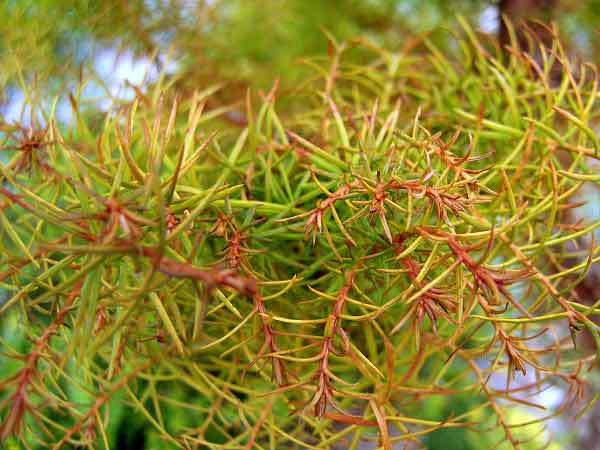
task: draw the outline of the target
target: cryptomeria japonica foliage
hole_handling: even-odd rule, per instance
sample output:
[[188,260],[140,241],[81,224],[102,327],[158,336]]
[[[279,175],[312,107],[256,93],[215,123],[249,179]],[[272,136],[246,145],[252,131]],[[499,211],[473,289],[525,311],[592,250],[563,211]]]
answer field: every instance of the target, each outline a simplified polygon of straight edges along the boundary
[[[576,344],[581,329],[600,341],[594,317],[600,310],[579,300],[573,290],[600,257],[593,235],[599,221],[572,219],[581,203],[575,197],[585,183],[598,183],[598,93],[595,67],[570,63],[558,41],[537,60],[514,46],[505,54],[466,28],[453,53],[443,54],[428,39],[417,40],[394,52],[363,41],[344,44],[332,40],[330,59],[310,61],[315,76],[292,92],[251,93],[233,105],[218,105],[220,86],[201,86],[193,93],[179,92],[164,81],[107,114],[102,121],[88,119],[73,93],[74,122],[59,126],[53,112],[32,101],[29,121],[1,124],[5,135],[0,192],[1,243],[0,280],[9,297],[0,305],[3,320],[28,337],[28,344],[16,349],[2,337],[3,357],[14,369],[1,382],[0,437],[34,447],[59,449],[77,445],[110,448],[111,407],[123,402],[160,437],[163,448],[355,448],[369,441],[382,448],[420,447],[431,432],[456,428],[490,437],[489,445],[531,449],[546,418],[586,408],[586,374],[596,361],[595,350]],[[535,406],[541,392],[555,385],[566,387],[568,395],[558,410],[544,410],[528,423],[513,422],[510,410]],[[556,84],[548,75],[555,64],[561,64],[562,80]],[[436,400],[450,405],[442,415],[431,413]],[[506,383],[490,383],[490,376],[501,373]]]

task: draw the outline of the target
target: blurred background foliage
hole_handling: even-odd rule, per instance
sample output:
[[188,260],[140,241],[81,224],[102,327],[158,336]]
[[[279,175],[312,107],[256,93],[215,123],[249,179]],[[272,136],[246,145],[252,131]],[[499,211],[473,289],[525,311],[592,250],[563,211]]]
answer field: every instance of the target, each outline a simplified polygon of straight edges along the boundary
[[449,35],[438,31],[442,27],[453,28],[458,13],[481,25],[484,31],[493,34],[500,28],[500,11],[516,18],[539,17],[556,21],[568,42],[572,43],[588,58],[596,58],[599,52],[598,27],[600,20],[600,0],[504,0],[500,1],[462,0],[329,0],[107,0],[98,2],[89,0],[6,0],[0,3],[0,86],[6,86],[22,75],[28,80],[35,75],[40,79],[56,81],[76,74],[80,63],[94,58],[95,52],[110,47],[142,57],[156,56],[157,48],[164,54],[170,47],[179,63],[178,68],[180,77],[193,81],[216,76],[265,88],[279,75],[291,85],[302,76],[301,59],[327,53],[327,41],[323,36],[324,29],[340,40],[363,36],[388,46],[399,47],[412,37],[426,31],[433,31],[438,45]]
[[[328,34],[338,40],[348,40],[361,36],[392,48],[400,48],[422,33],[427,33],[441,47],[453,44],[448,38],[459,13],[492,37],[501,32],[500,11],[514,13],[516,17],[542,17],[556,21],[568,46],[591,61],[596,61],[600,55],[600,0],[527,1],[429,0],[150,0],[0,0],[0,103],[6,111],[23,91],[22,87],[40,83],[49,95],[63,91],[66,86],[76,86],[84,72],[93,68],[110,71],[112,67],[98,67],[98,57],[109,49],[116,54],[125,54],[134,60],[146,60],[158,74],[167,65],[184,91],[227,80],[229,87],[224,94],[229,100],[239,99],[247,87],[266,89],[279,77],[284,87],[293,88],[306,74],[302,59],[328,55]],[[122,449],[165,448],[165,443],[157,440],[144,422],[115,401],[111,408],[110,437],[113,447]],[[493,440],[482,442],[480,437],[466,429],[442,429],[431,434],[426,441],[429,449],[479,449],[493,446]],[[448,405],[441,396],[431,403],[428,411],[433,419],[469,410],[478,398],[464,398],[464,404]],[[28,336],[14,334],[10,318],[3,317],[0,334],[18,350],[25,345]],[[175,405],[165,420],[176,422],[182,427],[190,425],[189,418]],[[4,360],[0,360],[0,379],[15,370]],[[170,392],[174,400],[187,397],[187,392]],[[543,443],[534,440],[522,448],[539,448]],[[101,60],[100,65],[110,65],[110,61]]]

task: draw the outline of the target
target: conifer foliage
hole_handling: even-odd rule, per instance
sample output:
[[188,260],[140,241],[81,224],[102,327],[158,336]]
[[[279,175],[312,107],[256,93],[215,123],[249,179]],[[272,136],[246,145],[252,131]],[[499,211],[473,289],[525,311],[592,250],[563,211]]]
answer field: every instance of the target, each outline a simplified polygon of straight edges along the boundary
[[[221,85],[201,86],[194,93],[180,92],[164,79],[130,102],[107,113],[102,121],[89,119],[78,107],[80,99],[73,94],[74,123],[58,124],[53,109],[31,102],[32,115],[21,123],[2,122],[4,163],[0,164],[1,284],[10,295],[0,306],[0,316],[28,337],[27,345],[17,349],[2,337],[3,358],[15,369],[0,382],[0,438],[43,448],[111,448],[111,409],[122,403],[145,422],[166,448],[354,449],[367,440],[384,449],[422,446],[430,432],[455,428],[489,437],[489,445],[520,449],[539,445],[545,419],[568,410],[578,412],[586,407],[586,374],[596,361],[596,353],[576,343],[583,328],[600,342],[594,318],[600,310],[580,302],[573,289],[600,258],[593,236],[599,221],[573,221],[571,212],[581,205],[575,196],[586,183],[599,183],[597,126],[599,113],[596,68],[569,63],[558,41],[537,60],[513,46],[508,57],[466,26],[452,53],[442,53],[426,38],[393,52],[363,40],[345,44],[330,40],[330,59],[311,61],[315,76],[293,91],[250,92],[233,107],[242,120],[231,121],[232,106],[218,104]],[[514,423],[509,413],[515,408],[536,408],[539,393],[554,385],[567,386],[569,396],[557,411],[544,410],[528,423]],[[549,72],[558,61],[564,69],[561,82],[551,81]],[[505,387],[489,382],[499,372],[506,380]],[[440,400],[451,406],[433,413]]]

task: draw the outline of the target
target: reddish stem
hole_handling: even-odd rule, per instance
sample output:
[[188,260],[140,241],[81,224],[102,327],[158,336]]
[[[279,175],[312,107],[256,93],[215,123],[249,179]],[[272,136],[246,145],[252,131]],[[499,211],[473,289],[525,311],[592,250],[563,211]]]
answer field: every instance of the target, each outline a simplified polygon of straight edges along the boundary
[[33,407],[28,397],[28,389],[34,378],[37,372],[37,365],[43,351],[49,344],[51,337],[56,334],[59,328],[64,322],[65,318],[80,290],[82,282],[79,282],[69,294],[61,308],[55,316],[51,324],[46,328],[44,332],[35,342],[32,349],[27,356],[25,360],[25,366],[9,379],[15,382],[17,386],[9,402],[11,405],[10,409],[4,420],[0,426],[0,440],[4,440],[11,434],[19,434],[25,413]]

